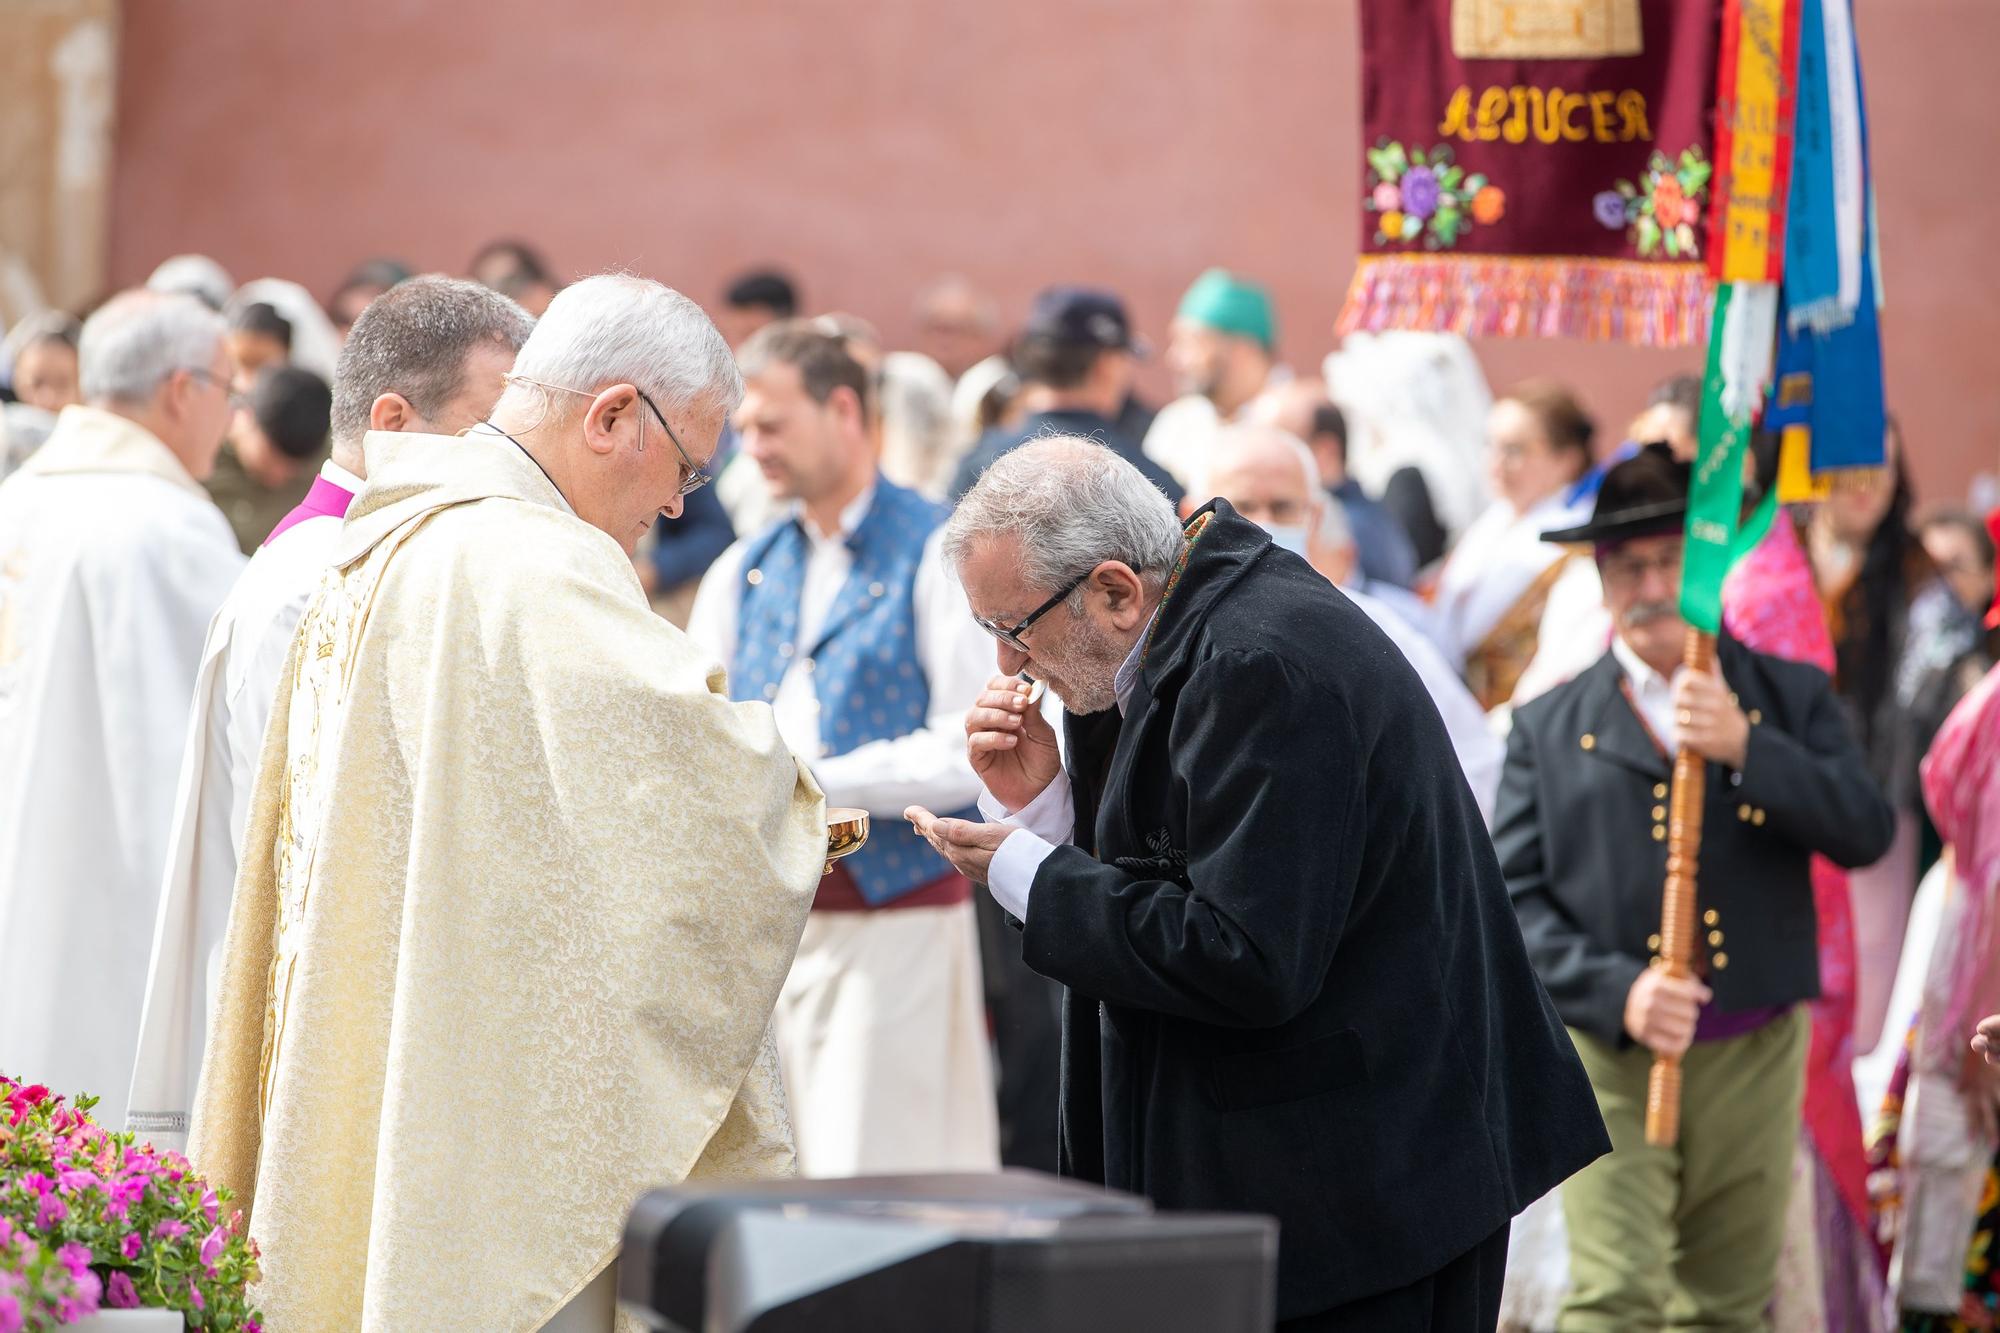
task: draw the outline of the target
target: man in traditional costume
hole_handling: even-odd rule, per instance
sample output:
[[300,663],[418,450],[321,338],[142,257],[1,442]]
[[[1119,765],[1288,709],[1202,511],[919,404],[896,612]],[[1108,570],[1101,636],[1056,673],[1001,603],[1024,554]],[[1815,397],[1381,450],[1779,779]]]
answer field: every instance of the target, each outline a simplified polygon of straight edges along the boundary
[[[1844,867],[1870,863],[1889,843],[1893,822],[1821,670],[1749,651],[1727,636],[1718,644],[1718,672],[1685,671],[1678,596],[1689,469],[1656,444],[1608,471],[1586,525],[1546,534],[1551,542],[1592,543],[1618,638],[1593,668],[1515,711],[1493,837],[1531,956],[1585,1063],[1615,1149],[1563,1186],[1573,1282],[1558,1327],[1583,1331],[1676,1327],[1746,1330],[1764,1327],[1791,1190],[1809,1028],[1802,1003],[1819,992],[1810,856],[1817,851]],[[1699,873],[1703,951],[1698,978],[1679,979],[1647,961],[1657,954],[1673,754],[1683,744],[1710,762]],[[1678,1144],[1655,1148],[1643,1135],[1649,1071],[1656,1053],[1681,1057],[1684,1078]]]
[[[1128,464],[1088,441],[1060,438],[1028,445],[993,464],[948,523],[946,545],[981,623],[1000,639],[1002,671],[967,717],[987,824],[909,813],[933,842],[1022,922],[1027,963],[1066,986],[1060,1153],[1064,1173],[1147,1195],[1166,1207],[1249,1211],[1278,1217],[1281,1329],[1493,1329],[1510,1217],[1607,1148],[1583,1072],[1531,970],[1477,806],[1422,682],[1371,620],[1306,564],[1218,499],[1180,526],[1169,503]],[[1024,668],[1064,700],[1067,749],[1015,685]]]
[[204,632],[244,563],[226,522],[199,482],[213,465],[230,418],[230,364],[222,319],[191,296],[136,292],[113,298],[86,323],[79,348],[84,405],[65,408],[49,441],[0,487],[0,1069],[69,1093],[100,1096],[99,1119],[122,1124],[154,913],[173,806],[174,781]]
[[195,686],[153,943],[126,1125],[162,1147],[184,1148],[208,1023],[211,996],[265,733],[297,623],[320,584],[348,508],[367,474],[362,439],[371,429],[448,435],[473,426],[490,411],[532,322],[512,301],[476,283],[434,276],[412,279],[380,297],[363,313],[342,349],[334,389],[331,452],[302,502],[270,532],[211,623]]
[[791,1140],[768,1022],[821,872],[826,836],[820,791],[784,746],[767,705],[729,702],[719,666],[648,609],[630,555],[657,515],[677,516],[741,391],[730,350],[695,304],[656,283],[616,274],[583,280],[559,293],[523,348],[491,419],[463,437],[371,432],[365,443],[367,474],[295,639],[259,769],[192,1130],[191,1155],[213,1182],[236,1190],[265,1256],[258,1298],[275,1329],[537,1329],[579,1295],[604,1309],[625,1213],[640,1189],[701,1174],[776,1175],[792,1169]]
[[867,808],[877,819],[869,846],[843,860],[821,883],[797,958],[778,1005],[775,1028],[804,1174],[822,1176],[997,1168],[996,1112],[970,884],[899,818],[912,802],[965,809],[980,791],[962,741],[965,712],[993,669],[991,644],[975,625],[937,547],[944,510],[881,475],[871,429],[867,371],[840,334],[808,321],[785,321],[760,329],[739,353],[748,389],[736,422],[743,449],[789,512],[774,525],[734,545],[706,575],[689,623],[689,636],[728,663],[733,697],[769,701],[794,752],[806,758],[831,805]]

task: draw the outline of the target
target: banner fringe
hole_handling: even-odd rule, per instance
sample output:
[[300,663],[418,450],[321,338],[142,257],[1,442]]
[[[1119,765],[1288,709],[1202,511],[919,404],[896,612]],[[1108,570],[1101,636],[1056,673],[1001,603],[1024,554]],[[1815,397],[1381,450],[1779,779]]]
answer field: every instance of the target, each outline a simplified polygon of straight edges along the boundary
[[1698,346],[1708,341],[1714,289],[1702,263],[1668,264],[1582,258],[1426,255],[1362,255],[1335,330],[1340,334],[1405,330],[1455,333],[1469,337],[1562,337],[1668,348]]

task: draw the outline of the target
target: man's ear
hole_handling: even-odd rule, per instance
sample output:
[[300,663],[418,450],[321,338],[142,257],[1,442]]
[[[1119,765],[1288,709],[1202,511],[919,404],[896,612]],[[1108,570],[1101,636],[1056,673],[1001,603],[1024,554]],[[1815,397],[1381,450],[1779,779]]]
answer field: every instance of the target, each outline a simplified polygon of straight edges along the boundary
[[392,432],[404,432],[414,430],[423,420],[406,398],[396,392],[388,392],[378,396],[369,407],[369,430]]
[[[586,445],[594,452],[604,455],[613,453],[617,446],[617,432],[622,423],[642,411],[637,389],[629,383],[613,384],[598,394],[586,408],[583,425]],[[637,420],[635,438],[643,449],[644,423]]]
[[1101,563],[1090,575],[1089,583],[1105,594],[1107,610],[1114,625],[1122,631],[1133,629],[1139,624],[1145,605],[1145,588],[1141,577],[1123,562],[1113,560]]

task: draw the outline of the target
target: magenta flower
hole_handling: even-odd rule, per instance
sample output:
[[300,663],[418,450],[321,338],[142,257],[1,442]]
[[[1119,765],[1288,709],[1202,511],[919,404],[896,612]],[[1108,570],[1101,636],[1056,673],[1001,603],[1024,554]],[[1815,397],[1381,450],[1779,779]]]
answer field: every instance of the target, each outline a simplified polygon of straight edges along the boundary
[[130,1277],[122,1271],[115,1271],[110,1274],[105,1294],[107,1306],[118,1309],[130,1309],[139,1308],[141,1303],[135,1287]]
[[143,1240],[137,1232],[127,1233],[123,1239],[120,1247],[122,1256],[129,1261],[137,1259],[143,1250]]
[[219,1204],[219,1197],[216,1191],[211,1188],[204,1193],[201,1200],[201,1205],[205,1218],[212,1224],[216,1222]]
[[212,1274],[224,1246],[224,1235],[222,1229],[217,1225],[203,1241],[199,1254],[199,1258],[204,1270]]
[[241,1326],[243,1333],[263,1333],[262,1327],[257,1321],[253,1320],[245,1320]]
[[66,1219],[69,1213],[68,1206],[53,1194],[41,1196],[37,1211],[36,1226],[43,1231],[51,1230],[54,1225]]
[[0,1294],[0,1333],[21,1333],[24,1327],[24,1321],[19,1303],[15,1296]]
[[57,1252],[57,1259],[74,1278],[88,1272],[94,1260],[92,1253],[87,1247],[79,1243],[72,1242],[62,1246]]
[[67,1194],[98,1187],[102,1183],[97,1175],[89,1170],[73,1169],[64,1169],[59,1172],[58,1187],[62,1193]]
[[142,1201],[149,1183],[144,1176],[126,1176],[110,1182],[107,1191],[106,1214],[122,1221],[128,1214],[130,1207]]
[[176,1152],[169,1151],[163,1155],[160,1160],[164,1172],[171,1182],[177,1183],[190,1171],[190,1164],[184,1156]]
[[7,1097],[10,1125],[19,1125],[26,1117],[30,1109],[48,1099],[49,1091],[45,1085],[30,1085],[18,1088]]
[[158,1170],[158,1159],[151,1151],[135,1148],[126,1150],[125,1169],[129,1174],[150,1176]]
[[1401,178],[1400,187],[1402,210],[1407,216],[1428,220],[1436,211],[1440,200],[1441,188],[1435,172],[1428,166],[1413,166]]
[[163,1220],[155,1225],[153,1239],[169,1241],[177,1240],[188,1234],[188,1227],[178,1220],[169,1218]]
[[20,1184],[37,1197],[46,1197],[57,1189],[56,1182],[48,1176],[38,1172],[29,1172],[20,1177]]
[[194,1279],[190,1278],[189,1283],[191,1303],[196,1310],[205,1309],[205,1300],[199,1288]]

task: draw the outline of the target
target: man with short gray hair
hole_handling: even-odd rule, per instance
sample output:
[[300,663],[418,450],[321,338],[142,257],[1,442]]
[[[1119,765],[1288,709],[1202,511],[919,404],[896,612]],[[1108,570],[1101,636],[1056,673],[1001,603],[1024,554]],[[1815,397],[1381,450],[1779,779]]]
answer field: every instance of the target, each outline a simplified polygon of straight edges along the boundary
[[231,365],[222,318],[191,296],[138,291],[115,296],[86,322],[78,345],[82,405],[65,407],[48,442],[0,486],[0,1067],[69,1094],[97,1094],[103,1124],[122,1125],[146,957],[172,810],[175,775],[205,628],[244,563],[226,521],[203,488],[231,416]]
[[784,744],[767,703],[731,703],[718,664],[648,608],[630,560],[641,534],[703,482],[723,422],[743,391],[730,350],[697,305],[655,282],[605,274],[559,292],[521,349],[498,405],[464,437],[373,431],[363,441],[368,472],[298,629],[261,755],[192,1128],[190,1154],[212,1183],[235,1188],[264,1254],[258,1298],[273,1328],[542,1328],[576,1298],[607,1328],[615,1258],[633,1193],[643,1183],[789,1173],[794,1158],[769,1022],[825,861],[822,793]]
[[[948,523],[946,541],[977,619],[998,640],[1001,671],[967,716],[968,746],[989,824],[907,812],[919,831],[1021,923],[1026,964],[1064,985],[1060,1171],[1150,1197],[1165,1208],[1268,1213],[1280,1221],[1277,1316],[1281,1330],[1493,1330],[1511,1216],[1609,1147],[1577,1057],[1531,969],[1483,823],[1425,687],[1380,629],[1305,562],[1217,498],[1179,527],[1167,500],[1112,451],[1076,438],[1029,443],[993,464]],[[1019,683],[1030,671],[1065,702],[1066,750]]]
[[420,276],[391,289],[362,312],[340,354],[333,392],[331,453],[304,498],[265,539],[209,626],[185,742],[131,1083],[127,1125],[161,1147],[184,1148],[209,1014],[211,964],[219,958],[264,736],[296,626],[320,583],[352,498],[364,485],[363,440],[371,430],[452,435],[481,421],[502,392],[504,376],[533,324],[515,302],[474,282]]

